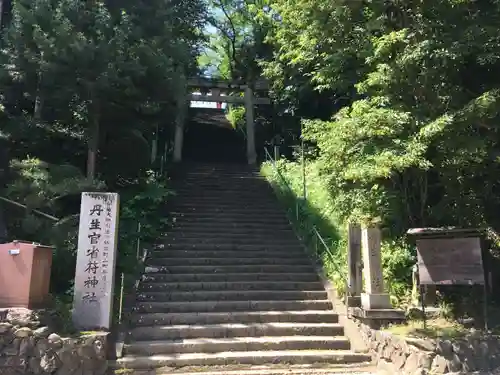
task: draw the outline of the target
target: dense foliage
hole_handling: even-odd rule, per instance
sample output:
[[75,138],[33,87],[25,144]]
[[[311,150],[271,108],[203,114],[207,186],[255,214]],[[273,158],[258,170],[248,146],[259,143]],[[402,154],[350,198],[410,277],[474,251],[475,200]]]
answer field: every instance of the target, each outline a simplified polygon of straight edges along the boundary
[[345,219],[352,216],[371,219],[380,217],[394,233],[400,233],[413,226],[451,225],[472,226],[494,223],[498,197],[494,194],[497,184],[499,139],[496,124],[498,108],[498,78],[494,75],[499,63],[500,51],[497,46],[500,34],[496,26],[500,16],[499,1],[482,2],[462,0],[376,2],[314,1],[305,0],[291,7],[289,2],[278,0],[273,4],[284,20],[270,37],[276,46],[274,59],[264,64],[267,73],[277,89],[290,85],[299,93],[303,86],[289,73],[299,71],[309,79],[305,85],[320,91],[333,90],[348,96],[350,103],[335,114],[331,121],[307,120],[304,137],[318,147],[323,172],[340,215]]
[[[119,271],[127,268],[126,254],[135,257],[134,241],[138,219],[143,221],[142,236],[151,237],[151,219],[159,229],[157,210],[168,194],[168,188],[151,174],[150,170],[158,170],[156,163],[170,147],[174,122],[180,107],[177,102],[185,100],[187,78],[198,73],[197,58],[204,39],[201,31],[206,21],[206,4],[201,0],[95,1],[62,0],[18,0],[13,3],[11,22],[5,26],[0,61],[1,110],[0,117],[0,195],[27,206],[27,211],[5,201],[0,208],[0,237],[6,220],[9,237],[56,245],[53,286],[57,292],[64,292],[70,285],[73,275],[80,192],[87,190],[118,191],[122,197],[121,227],[120,236],[127,239],[120,242]],[[60,220],[54,222],[37,213],[35,209],[49,214]]]
[[[425,226],[500,226],[496,213],[499,209],[500,140],[497,123],[500,104],[500,79],[496,73],[500,65],[500,0],[389,0],[385,1],[305,0],[163,0],[133,1],[19,0],[14,2],[12,19],[4,34],[0,74],[1,93],[0,136],[0,194],[64,219],[55,228],[71,223],[77,211],[78,193],[87,188],[117,190],[135,196],[138,190],[152,189],[152,177],[146,173],[169,147],[172,127],[179,109],[178,99],[186,95],[186,78],[200,71],[254,85],[262,75],[269,79],[274,106],[256,111],[258,145],[278,145],[290,161],[281,163],[284,173],[299,190],[300,160],[290,149],[303,137],[307,147],[306,173],[321,193],[315,214],[329,223],[321,229],[332,234],[338,248],[342,248],[345,223],[350,220],[383,224],[386,273],[393,294],[402,298],[409,279],[413,250],[404,244],[407,228]],[[10,232],[46,242],[51,223],[43,222],[28,209],[28,216],[9,222]],[[227,114],[234,126],[240,130],[245,111],[234,107]],[[62,230],[62,241],[68,248],[75,231]],[[168,195],[166,186],[151,192],[149,200]],[[4,220],[0,206],[0,238]],[[209,47],[200,55],[200,48],[205,41]]]
[[[495,0],[483,1],[466,0],[410,1],[403,0],[379,2],[334,0],[330,1],[302,0],[292,3],[285,0],[275,0],[272,4],[273,11],[280,15],[280,22],[268,32],[267,42],[273,46],[273,58],[261,62],[265,75],[270,79],[276,99],[304,118],[303,136],[310,149],[307,160],[317,168],[328,191],[337,224],[341,226],[349,220],[382,222],[385,233],[387,251],[392,252],[392,261],[401,265],[390,282],[409,281],[408,257],[410,253],[399,245],[407,228],[427,226],[499,227],[500,221],[496,215],[500,202],[498,198],[500,140],[497,122],[499,117],[499,78],[495,75],[500,63],[500,32],[497,27],[500,15],[500,2]],[[324,105],[314,114],[305,98],[314,90]],[[288,170],[301,166],[290,164]]]

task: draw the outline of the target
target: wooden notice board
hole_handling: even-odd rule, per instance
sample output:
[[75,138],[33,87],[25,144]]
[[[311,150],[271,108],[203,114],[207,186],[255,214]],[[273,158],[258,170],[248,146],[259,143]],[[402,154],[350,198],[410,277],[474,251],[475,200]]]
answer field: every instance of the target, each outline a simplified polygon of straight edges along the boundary
[[417,240],[417,251],[419,276],[421,285],[470,285],[479,284],[483,285],[485,282],[482,258],[480,237],[465,237],[463,238],[422,238]]

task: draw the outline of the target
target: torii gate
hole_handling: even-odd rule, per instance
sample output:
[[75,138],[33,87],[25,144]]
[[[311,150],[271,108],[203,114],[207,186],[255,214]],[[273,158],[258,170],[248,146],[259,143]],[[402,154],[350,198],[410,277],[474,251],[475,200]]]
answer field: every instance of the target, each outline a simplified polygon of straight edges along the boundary
[[[188,85],[190,92],[187,99],[189,101],[215,102],[240,103],[245,105],[246,119],[247,147],[247,159],[249,164],[255,164],[257,160],[257,156],[255,144],[254,105],[266,105],[270,104],[270,98],[265,98],[255,97],[252,88],[246,85],[225,81],[199,78],[189,80]],[[174,150],[174,161],[179,163],[182,159],[182,152],[184,129],[184,116],[180,108],[178,119],[176,119]],[[268,91],[268,86],[267,82],[262,81],[258,81],[255,87],[255,91]],[[220,95],[223,93],[233,92],[235,91],[244,92],[244,97],[233,95]],[[203,94],[199,95],[192,94],[193,89],[203,92],[211,92],[212,95]]]

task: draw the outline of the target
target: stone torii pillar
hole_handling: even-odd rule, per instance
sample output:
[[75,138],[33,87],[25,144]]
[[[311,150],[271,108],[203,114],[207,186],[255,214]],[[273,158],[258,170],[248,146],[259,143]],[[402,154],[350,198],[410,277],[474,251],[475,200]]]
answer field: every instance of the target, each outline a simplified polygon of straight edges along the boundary
[[249,86],[245,86],[245,92],[244,96],[245,102],[246,124],[247,146],[247,156],[248,164],[252,165],[256,163],[257,159],[255,144],[255,135],[254,112],[254,101],[253,90]]
[[182,161],[182,153],[184,130],[184,126],[186,110],[186,105],[185,96],[183,96],[178,99],[177,104],[177,113],[175,121],[175,126],[174,149],[174,154],[173,156],[174,162],[178,162]]

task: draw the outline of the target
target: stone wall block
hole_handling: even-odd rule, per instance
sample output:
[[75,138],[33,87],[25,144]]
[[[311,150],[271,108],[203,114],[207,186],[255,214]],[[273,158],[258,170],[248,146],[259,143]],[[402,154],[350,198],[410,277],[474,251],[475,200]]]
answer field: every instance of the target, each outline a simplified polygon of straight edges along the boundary
[[6,335],[10,334],[13,327],[13,325],[9,323],[5,322],[1,323],[0,324],[0,335]]
[[40,358],[38,357],[30,357],[28,361],[28,366],[30,370],[33,375],[40,375],[44,374],[44,372],[40,364]]
[[449,357],[453,354],[453,349],[451,341],[438,339],[436,345],[436,352],[440,355],[444,357]]
[[46,340],[38,340],[35,345],[35,353],[34,355],[39,358],[40,358],[47,352],[51,350],[52,350],[50,345],[48,341]]
[[44,372],[51,374],[57,371],[57,370],[60,366],[60,363],[58,358],[54,352],[47,352],[42,355],[40,362],[40,365]]
[[431,367],[431,373],[434,374],[445,374],[449,371],[448,362],[444,356],[437,354],[434,358]]
[[454,353],[450,359],[448,361],[448,365],[449,371],[454,372],[458,372],[462,370],[462,363],[460,357],[456,354],[458,353]]
[[27,337],[22,339],[21,340],[19,350],[19,355],[26,358],[34,356],[35,342],[34,338],[32,337]]
[[108,343],[106,333],[94,333],[74,338],[65,338],[51,332],[50,325],[41,325],[38,314],[26,309],[15,309],[11,311],[3,309],[2,314],[2,320],[0,324],[0,375],[106,375],[108,368],[106,355]]
[[403,369],[405,374],[412,374],[418,369],[419,357],[418,353],[414,352],[412,352],[408,357],[406,361]]
[[374,360],[382,366],[388,366],[393,369],[394,374],[422,375],[433,374],[464,374],[479,371],[485,373],[500,366],[500,340],[498,336],[486,335],[478,331],[472,333],[464,339],[425,339],[396,336],[386,331],[375,330],[356,320],[362,337],[366,340]]
[[76,373],[77,370],[82,367],[82,360],[74,346],[68,345],[64,345],[64,347],[57,352],[57,356],[61,364],[56,374],[71,374]]
[[10,356],[18,356],[19,352],[20,344],[21,340],[22,339],[14,337],[10,337],[10,342],[6,343],[6,344],[2,351],[3,355]]

